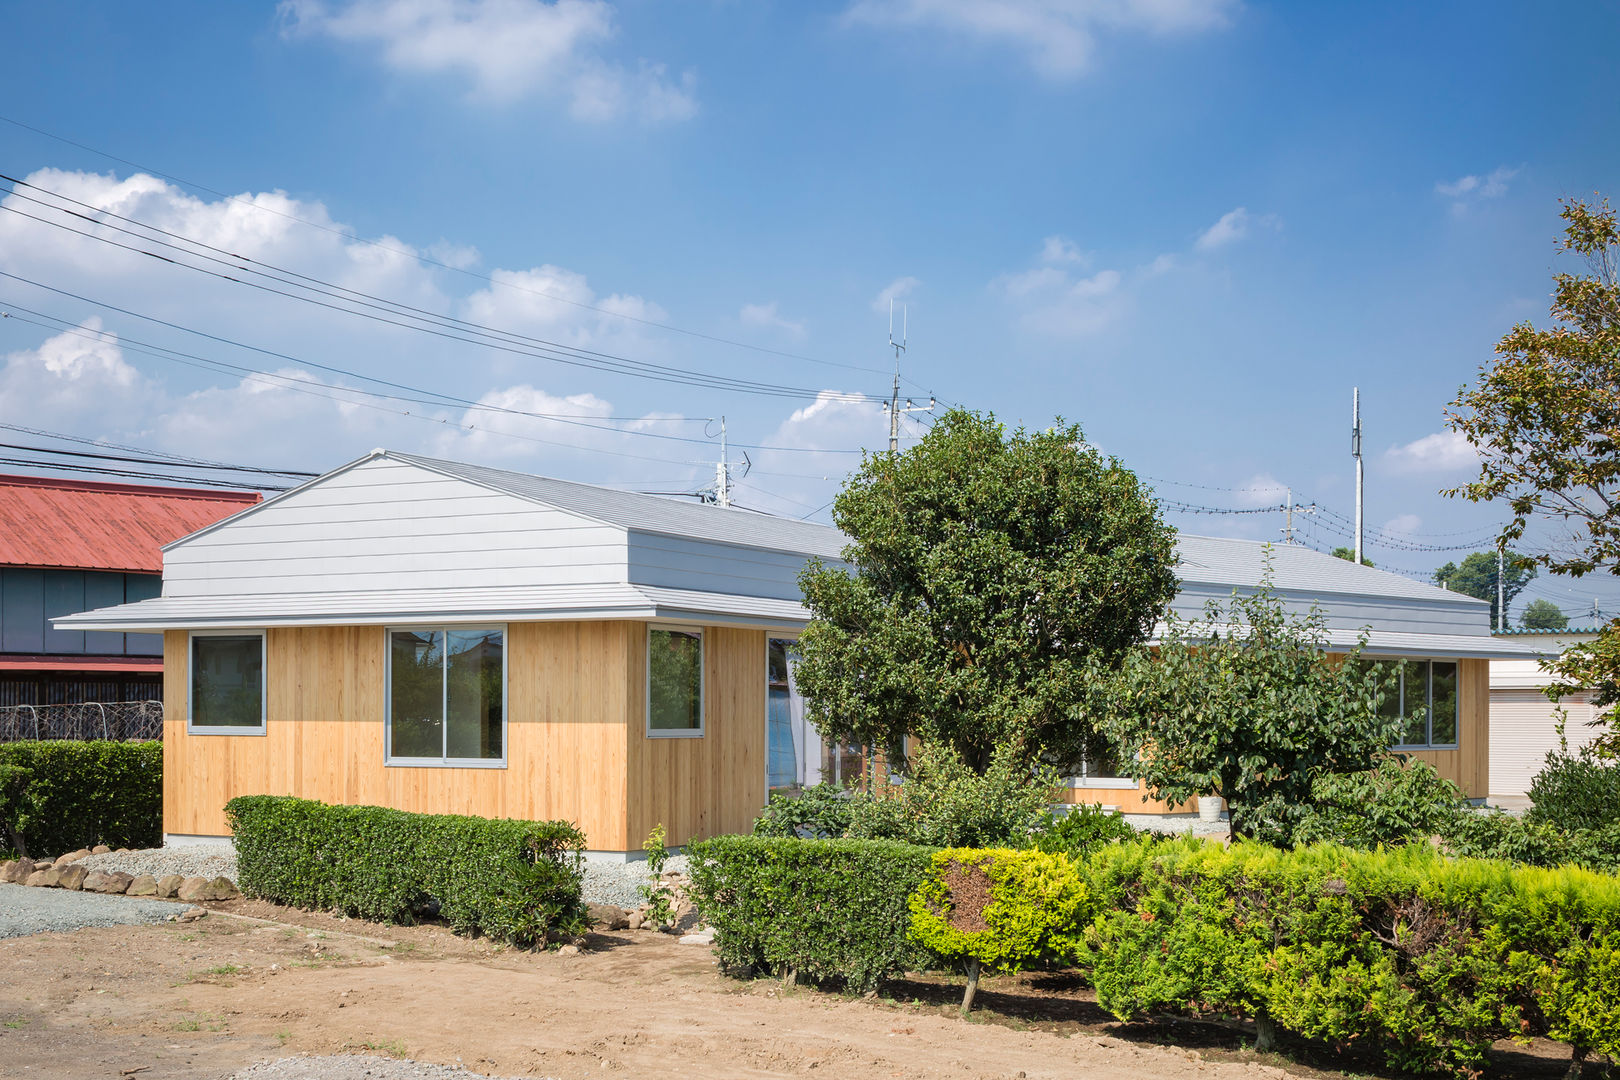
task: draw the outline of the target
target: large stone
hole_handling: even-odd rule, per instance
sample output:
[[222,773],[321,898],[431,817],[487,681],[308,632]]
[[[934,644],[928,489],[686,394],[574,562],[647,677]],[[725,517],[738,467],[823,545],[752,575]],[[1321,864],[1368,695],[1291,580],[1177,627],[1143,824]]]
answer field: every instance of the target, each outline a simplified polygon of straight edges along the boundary
[[89,874],[93,873],[81,866],[75,865],[71,865],[58,870],[60,887],[71,890],[78,890],[84,887]]
[[85,890],[95,892],[109,894],[121,894],[125,892],[133,880],[133,876],[123,872],[113,871],[96,874],[86,878],[84,885]]
[[98,844],[91,848],[91,854],[102,854],[109,853],[112,849],[108,846],[104,844]]
[[218,876],[207,883],[200,898],[205,901],[224,901],[236,899],[241,895],[234,884],[228,877]]
[[59,886],[60,874],[55,868],[46,868],[32,872],[26,880],[25,884],[37,887],[55,887]]
[[208,889],[209,880],[201,877],[187,877],[178,888],[177,897],[183,901],[194,903],[203,899],[203,893]]
[[55,866],[60,869],[68,865],[81,859],[86,858],[91,854],[90,850],[86,848],[82,848],[75,851],[63,855],[56,860]]
[[177,897],[179,889],[186,879],[182,875],[172,874],[158,878],[155,895],[160,898],[167,899],[173,899]]
[[126,894],[132,896],[155,896],[157,892],[157,880],[151,875],[141,875],[134,877],[126,890]]
[[35,868],[35,864],[31,859],[24,857],[4,864],[0,869],[0,881],[22,884]]
[[629,927],[629,920],[624,909],[611,905],[591,903],[587,905],[591,922],[598,929],[610,931],[625,929]]

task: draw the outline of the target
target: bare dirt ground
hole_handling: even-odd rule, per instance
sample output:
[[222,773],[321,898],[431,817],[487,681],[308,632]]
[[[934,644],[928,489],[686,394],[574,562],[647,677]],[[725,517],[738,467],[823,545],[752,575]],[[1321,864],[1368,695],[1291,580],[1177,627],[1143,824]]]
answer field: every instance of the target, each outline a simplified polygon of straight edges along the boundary
[[[593,936],[579,955],[530,954],[457,937],[441,927],[386,927],[238,900],[195,922],[92,929],[0,941],[0,1076],[52,1078],[219,1078],[258,1061],[301,1053],[365,1052],[468,1067],[483,1073],[558,1077],[651,1077],[758,1078],[833,1070],[841,1080],[934,1078],[1230,1078],[1383,1075],[1369,1064],[1343,1060],[1323,1048],[1291,1047],[1289,1057],[1252,1054],[1238,1029],[1194,1022],[1120,1026],[1071,977],[1043,975],[987,980],[981,989],[982,1011],[966,1022],[954,1013],[961,989],[940,978],[896,983],[881,996],[860,999],[721,977],[708,947],[678,944],[665,935],[627,932]],[[1492,1072],[1501,1077],[1561,1077],[1567,1049],[1543,1043],[1527,1051],[1506,1049]]]

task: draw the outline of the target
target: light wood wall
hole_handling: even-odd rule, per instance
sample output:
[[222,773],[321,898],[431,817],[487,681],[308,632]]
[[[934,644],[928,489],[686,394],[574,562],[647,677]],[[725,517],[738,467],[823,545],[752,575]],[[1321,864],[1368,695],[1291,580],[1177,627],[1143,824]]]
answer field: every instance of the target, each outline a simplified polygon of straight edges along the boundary
[[535,819],[567,818],[582,827],[592,850],[635,851],[655,823],[665,824],[672,846],[697,836],[747,829],[765,799],[765,633],[710,627],[705,632],[705,735],[700,739],[647,739],[645,732],[646,623],[620,621],[511,623],[507,631],[508,694],[507,768],[385,767],[385,629],[373,627],[271,629],[267,635],[267,728],[264,737],[187,734],[188,634],[174,630],[165,635],[165,833],[225,835],[224,803],[238,794],[287,794],[336,803],[388,806],[411,811]]
[[[1444,777],[1456,783],[1468,798],[1486,798],[1489,785],[1489,660],[1464,658],[1459,661],[1458,715],[1459,735],[1457,750],[1405,752],[1413,759],[1428,761]],[[1165,814],[1196,811],[1196,805],[1177,806],[1148,798],[1146,785],[1139,783],[1136,788],[1092,788],[1064,789],[1062,800],[1072,804],[1094,804],[1117,807],[1122,813]]]

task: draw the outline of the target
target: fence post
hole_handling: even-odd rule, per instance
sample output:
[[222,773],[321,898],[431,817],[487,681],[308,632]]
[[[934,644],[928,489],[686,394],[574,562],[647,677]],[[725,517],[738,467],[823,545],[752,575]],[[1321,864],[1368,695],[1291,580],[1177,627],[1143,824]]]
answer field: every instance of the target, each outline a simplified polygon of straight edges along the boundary
[[104,740],[110,738],[108,731],[106,719],[106,712],[104,706],[97,701],[96,705],[100,714],[102,723]]
[[38,715],[37,709],[29,703],[28,707],[34,720],[34,740],[38,742],[39,738]]

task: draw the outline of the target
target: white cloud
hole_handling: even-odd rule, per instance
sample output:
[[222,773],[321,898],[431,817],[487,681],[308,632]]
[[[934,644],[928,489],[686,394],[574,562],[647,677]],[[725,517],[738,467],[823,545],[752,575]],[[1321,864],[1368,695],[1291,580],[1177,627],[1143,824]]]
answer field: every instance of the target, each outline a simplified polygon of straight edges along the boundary
[[744,325],[779,330],[793,337],[803,337],[805,333],[805,324],[801,321],[789,320],[781,315],[776,300],[766,304],[747,304],[740,309],[738,318]]
[[1075,264],[1083,265],[1089,261],[1088,255],[1080,250],[1073,242],[1062,236],[1054,235],[1044,238],[1040,261],[1052,265]]
[[1522,167],[1502,166],[1485,175],[1465,175],[1453,181],[1440,181],[1435,184],[1436,193],[1452,200],[1452,212],[1459,215],[1466,213],[1469,206],[1480,200],[1501,198],[1507,194],[1511,180],[1522,171]]
[[638,296],[618,294],[599,297],[583,274],[548,264],[525,271],[495,270],[489,275],[493,284],[468,296],[461,306],[463,317],[474,323],[532,335],[577,346],[600,344],[604,337],[626,335],[629,331],[622,315],[632,320],[663,321],[668,317],[663,308]]
[[0,413],[7,421],[47,427],[53,424],[72,426],[93,422],[115,403],[118,410],[138,409],[152,399],[153,389],[125,359],[116,335],[103,331],[101,318],[90,317],[77,327],[49,336],[36,348],[10,352],[0,370]]
[[1385,522],[1380,531],[1386,534],[1405,536],[1411,536],[1422,526],[1423,520],[1419,515],[1407,513],[1397,516]]
[[1385,452],[1384,460],[1393,471],[1400,473],[1438,473],[1459,471],[1473,467],[1479,459],[1473,447],[1461,433],[1447,430],[1427,435],[1404,445],[1392,447]]
[[341,0],[283,0],[279,8],[288,35],[323,36],[345,42],[380,46],[386,66],[410,74],[453,74],[468,80],[476,98],[506,103],[532,95],[565,99],[574,118],[600,123],[628,115],[655,122],[687,119],[696,113],[695,76],[690,72],[671,80],[665,65],[643,61],[632,70],[604,59],[600,50],[615,34],[615,7],[602,0]]
[[846,11],[845,22],[879,27],[928,28],[974,41],[1008,46],[1025,54],[1033,67],[1048,78],[1073,78],[1090,68],[1098,37],[1105,32],[1140,32],[1158,35],[1201,32],[1225,26],[1237,0],[993,0],[856,0]]
[[1233,493],[1235,502],[1241,507],[1254,509],[1283,505],[1289,494],[1288,486],[1268,473],[1259,473],[1239,485]]
[[875,296],[871,305],[872,311],[886,314],[890,309],[890,304],[908,298],[920,285],[920,280],[911,276],[902,276],[892,281]]
[[1215,251],[1245,238],[1253,227],[1276,229],[1280,227],[1280,220],[1273,214],[1251,215],[1245,207],[1238,207],[1222,216],[1218,221],[1200,234],[1193,245],[1198,251]]

